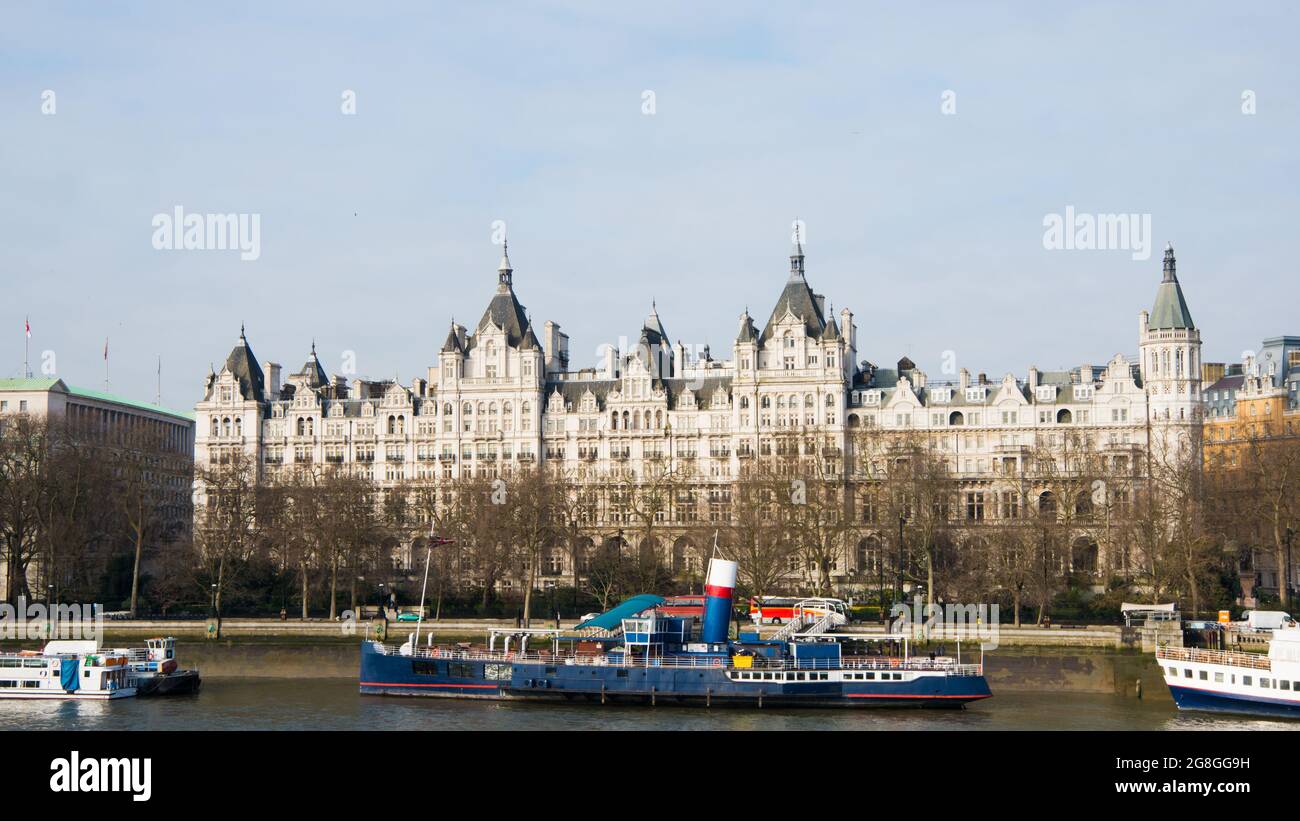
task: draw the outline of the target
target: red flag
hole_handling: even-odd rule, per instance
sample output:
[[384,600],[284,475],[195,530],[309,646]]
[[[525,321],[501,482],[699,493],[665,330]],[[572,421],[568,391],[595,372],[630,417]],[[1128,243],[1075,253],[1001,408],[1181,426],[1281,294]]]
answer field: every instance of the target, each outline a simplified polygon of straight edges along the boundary
[[26,337],[30,339],[31,337],[30,324],[29,319],[25,319],[25,329]]
[[108,357],[108,337],[105,341],[104,352],[104,360],[107,361]]

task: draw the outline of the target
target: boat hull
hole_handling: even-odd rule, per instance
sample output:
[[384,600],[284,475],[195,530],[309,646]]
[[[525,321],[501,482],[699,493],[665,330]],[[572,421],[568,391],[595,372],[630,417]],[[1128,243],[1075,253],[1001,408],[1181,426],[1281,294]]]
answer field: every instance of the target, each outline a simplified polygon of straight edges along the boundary
[[201,685],[201,679],[198,670],[179,670],[171,673],[141,678],[137,680],[137,694],[142,697],[176,695],[185,695],[197,693]]
[[847,708],[894,707],[955,708],[992,695],[983,676],[900,672],[901,680],[840,680],[841,671],[821,671],[829,680],[808,680],[813,671],[797,671],[806,678],[796,681],[742,681],[735,678],[736,671],[721,666],[675,667],[628,667],[593,664],[572,664],[450,658],[411,657],[377,652],[367,643],[362,648],[360,680],[361,694],[478,699],[627,704],[774,707],[824,707]]
[[1169,688],[1177,706],[1182,710],[1281,718],[1300,718],[1300,702],[1288,700],[1264,698],[1233,693],[1169,684]]
[[105,701],[133,697],[137,694],[135,688],[124,688],[109,692],[85,692],[79,691],[69,692],[58,690],[43,691],[35,690],[28,692],[6,692],[0,693],[0,699],[31,700],[69,700],[92,701]]

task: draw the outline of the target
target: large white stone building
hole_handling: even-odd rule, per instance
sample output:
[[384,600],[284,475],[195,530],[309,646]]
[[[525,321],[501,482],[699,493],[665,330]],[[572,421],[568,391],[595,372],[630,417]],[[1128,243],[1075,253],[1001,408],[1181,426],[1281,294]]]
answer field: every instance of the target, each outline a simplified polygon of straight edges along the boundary
[[[221,371],[209,375],[196,408],[196,462],[201,470],[229,449],[243,449],[265,477],[298,465],[338,465],[368,474],[382,487],[410,480],[445,484],[467,476],[507,474],[521,464],[563,467],[599,490],[646,474],[653,464],[688,479],[664,514],[660,543],[680,572],[698,572],[701,555],[699,524],[727,519],[728,485],[749,466],[786,451],[793,434],[820,442],[819,470],[845,482],[847,507],[863,530],[847,542],[836,576],[867,568],[893,528],[850,500],[874,469],[862,443],[869,432],[913,432],[943,455],[961,486],[952,516],[976,524],[1021,516],[1033,453],[1079,443],[1113,475],[1140,480],[1152,455],[1192,440],[1200,426],[1200,341],[1178,282],[1172,246],[1167,249],[1153,310],[1139,313],[1138,362],[1117,354],[1106,364],[989,378],[963,371],[946,381],[931,380],[904,357],[891,369],[860,360],[853,315],[846,307],[836,313],[807,281],[803,249],[796,244],[783,288],[763,325],[742,313],[728,360],[714,360],[706,347],[697,357],[671,338],[654,306],[629,351],[608,346],[598,369],[571,369],[568,338],[552,320],[536,328],[516,295],[509,255],[503,252],[491,301],[473,329],[453,324],[426,377],[405,385],[328,377],[313,350],[300,371],[282,378],[280,365],[260,366],[242,330]],[[607,493],[581,529],[595,541],[620,535],[629,522],[616,494]],[[1082,563],[1096,565],[1098,540],[1081,516]],[[543,576],[571,573],[564,555],[544,562]],[[1111,492],[1121,505],[1129,486],[1121,481]],[[1032,494],[1052,494],[1045,478]]]

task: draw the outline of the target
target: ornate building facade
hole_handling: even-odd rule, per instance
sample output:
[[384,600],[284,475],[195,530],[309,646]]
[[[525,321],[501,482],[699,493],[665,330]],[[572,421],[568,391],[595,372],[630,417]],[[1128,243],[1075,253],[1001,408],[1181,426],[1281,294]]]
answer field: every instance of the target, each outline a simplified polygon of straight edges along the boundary
[[[1139,314],[1137,361],[1118,354],[1104,364],[989,378],[963,370],[944,381],[932,380],[905,357],[891,369],[860,358],[853,312],[835,309],[808,283],[803,248],[796,243],[782,288],[764,324],[742,313],[728,360],[715,360],[707,348],[694,357],[680,341],[672,342],[655,305],[627,351],[608,346],[597,368],[571,369],[568,338],[552,320],[536,328],[515,292],[512,264],[504,251],[490,302],[473,329],[452,324],[428,374],[407,385],[328,377],[313,349],[301,369],[282,380],[280,365],[260,366],[243,332],[220,371],[208,374],[196,412],[196,463],[200,470],[236,449],[255,462],[263,479],[302,465],[334,465],[370,476],[383,489],[412,481],[448,485],[472,476],[507,476],[521,466],[541,465],[571,473],[593,490],[593,513],[579,524],[592,541],[623,537],[628,521],[616,488],[663,469],[681,479],[663,516],[658,546],[679,573],[698,574],[704,552],[699,530],[729,518],[729,486],[748,470],[815,442],[818,475],[843,484],[846,516],[858,524],[830,571],[838,581],[875,572],[893,529],[860,497],[880,468],[873,437],[913,437],[943,458],[958,487],[951,516],[975,528],[1024,516],[1026,503],[1079,508],[1077,561],[1084,572],[1096,573],[1100,564],[1131,561],[1105,542],[1112,511],[1122,511],[1133,484],[1142,482],[1153,458],[1196,443],[1200,424],[1200,341],[1177,277],[1173,249],[1167,248],[1153,308]],[[1052,477],[1078,472],[1078,454],[1116,481],[1085,499],[1056,499]],[[544,562],[542,576],[566,577],[575,571],[565,553]],[[204,488],[196,483],[196,512],[202,510]],[[1060,463],[1044,473],[1042,453]]]

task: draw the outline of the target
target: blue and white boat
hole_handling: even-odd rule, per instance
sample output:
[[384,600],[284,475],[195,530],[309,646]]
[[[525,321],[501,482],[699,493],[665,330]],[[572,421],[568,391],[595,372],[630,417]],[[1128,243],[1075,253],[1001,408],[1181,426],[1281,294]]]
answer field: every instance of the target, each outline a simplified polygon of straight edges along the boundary
[[[650,612],[621,620],[621,631],[597,632],[591,629],[567,636],[557,630],[495,630],[486,649],[419,645],[418,632],[399,648],[371,640],[363,643],[360,664],[361,694],[599,703],[840,707],[958,707],[991,695],[981,664],[961,664],[959,658],[910,657],[906,637],[839,635],[823,632],[830,617],[797,633],[794,625],[777,638],[762,640],[755,633],[728,641],[736,568],[735,562],[712,558],[709,568],[704,619],[697,637],[691,619]],[[528,639],[544,633],[551,647],[536,652],[527,647]]]
[[1180,709],[1278,717],[1300,717],[1300,626],[1291,620],[1287,625],[1272,631],[1267,654],[1225,651],[1179,647],[1158,647],[1156,656],[1174,700]]

